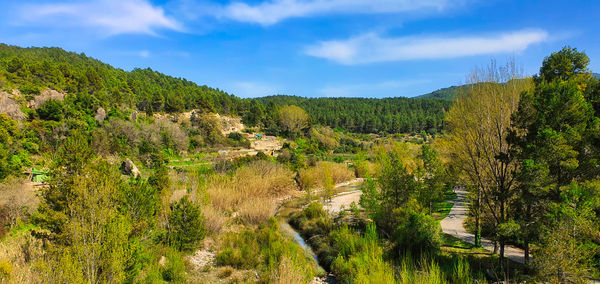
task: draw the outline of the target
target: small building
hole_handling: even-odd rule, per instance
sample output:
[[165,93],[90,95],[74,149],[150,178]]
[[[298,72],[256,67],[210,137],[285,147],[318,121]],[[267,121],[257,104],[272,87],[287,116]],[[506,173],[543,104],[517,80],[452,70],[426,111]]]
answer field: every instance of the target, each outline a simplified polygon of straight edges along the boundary
[[34,168],[32,168],[30,172],[26,173],[29,175],[29,180],[32,182],[40,182],[38,183],[45,182],[48,178],[48,171],[46,170],[38,170]]

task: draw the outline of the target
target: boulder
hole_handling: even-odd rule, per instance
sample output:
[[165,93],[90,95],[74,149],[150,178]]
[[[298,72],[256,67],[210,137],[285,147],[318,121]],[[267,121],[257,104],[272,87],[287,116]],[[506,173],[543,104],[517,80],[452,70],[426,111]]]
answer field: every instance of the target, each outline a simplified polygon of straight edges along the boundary
[[5,92],[0,92],[0,113],[2,113],[6,114],[13,119],[18,120],[23,120],[27,118],[27,116],[21,111],[20,106],[14,99],[11,95]]
[[129,119],[132,121],[136,121],[137,123],[138,113],[137,111],[133,111],[129,117]]
[[120,167],[121,172],[126,175],[129,175],[134,177],[138,177],[141,173],[139,170],[132,161],[128,158],[127,159],[123,161]]
[[97,114],[95,116],[95,120],[99,122],[103,122],[104,121],[106,117],[106,113],[104,109],[101,107],[100,106],[97,110]]

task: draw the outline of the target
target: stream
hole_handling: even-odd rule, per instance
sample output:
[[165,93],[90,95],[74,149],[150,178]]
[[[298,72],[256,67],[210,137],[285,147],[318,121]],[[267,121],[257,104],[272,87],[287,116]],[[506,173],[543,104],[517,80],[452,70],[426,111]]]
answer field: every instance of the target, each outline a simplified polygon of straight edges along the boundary
[[[290,213],[301,209],[293,199],[291,202],[286,202],[278,211],[278,217],[281,230],[293,237],[293,238],[306,252],[308,254],[313,257],[319,268],[326,272],[327,276],[321,278],[321,282],[315,282],[318,283],[337,283],[335,277],[319,264],[318,257],[313,251],[300,234],[288,224]],[[329,203],[329,207],[336,202],[336,197],[338,202],[344,203],[346,209],[353,199],[348,199],[350,193],[355,193],[362,183],[362,179],[357,179],[352,181],[336,185],[335,190],[336,188],[337,193],[332,199],[334,202]],[[333,212],[337,210],[329,208],[328,211]],[[353,184],[357,182],[359,184]],[[304,198],[303,196],[298,198]],[[339,206],[341,204],[335,204]]]

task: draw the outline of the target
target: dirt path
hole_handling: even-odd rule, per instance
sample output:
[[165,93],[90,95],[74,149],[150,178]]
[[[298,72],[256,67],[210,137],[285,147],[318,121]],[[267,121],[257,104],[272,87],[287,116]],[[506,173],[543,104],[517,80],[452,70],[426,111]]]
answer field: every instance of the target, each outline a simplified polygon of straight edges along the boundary
[[[467,194],[466,190],[460,188],[456,188],[455,191],[457,195],[457,199],[450,201],[454,204],[448,216],[441,221],[441,225],[443,232],[451,235],[468,243],[475,244],[475,236],[467,231],[464,227],[463,224],[468,215]],[[524,263],[524,251],[521,249],[513,246],[505,245],[505,256],[509,259],[520,263]],[[494,246],[492,241],[487,239],[482,238],[481,243],[482,247],[490,251],[494,251]]]
[[340,190],[343,186],[343,192],[334,196],[331,200],[324,203],[324,209],[329,212],[333,214],[338,212],[342,210],[342,208],[347,209],[349,208],[352,202],[354,202],[358,205],[362,191],[360,190],[363,180],[361,179],[356,179],[349,182],[337,184],[336,186],[336,190]]

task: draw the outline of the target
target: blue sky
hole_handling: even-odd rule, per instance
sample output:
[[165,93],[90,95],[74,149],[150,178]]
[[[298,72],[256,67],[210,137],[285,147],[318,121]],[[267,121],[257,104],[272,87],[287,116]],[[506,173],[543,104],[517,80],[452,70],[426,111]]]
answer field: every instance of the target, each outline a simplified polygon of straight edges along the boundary
[[492,58],[501,63],[513,57],[528,75],[536,73],[544,57],[566,45],[570,45],[586,52],[591,60],[590,69],[600,72],[600,1],[516,0],[226,0],[178,0],[162,1],[140,0],[41,1],[25,0],[18,1],[0,0],[0,8],[5,16],[0,19],[0,42],[22,46],[57,46],[70,51],[81,52],[124,70],[149,67],[164,73],[221,89],[242,97],[252,97],[281,94],[315,97],[326,96],[369,97],[414,96],[464,82],[467,74],[476,67],[486,65]]

